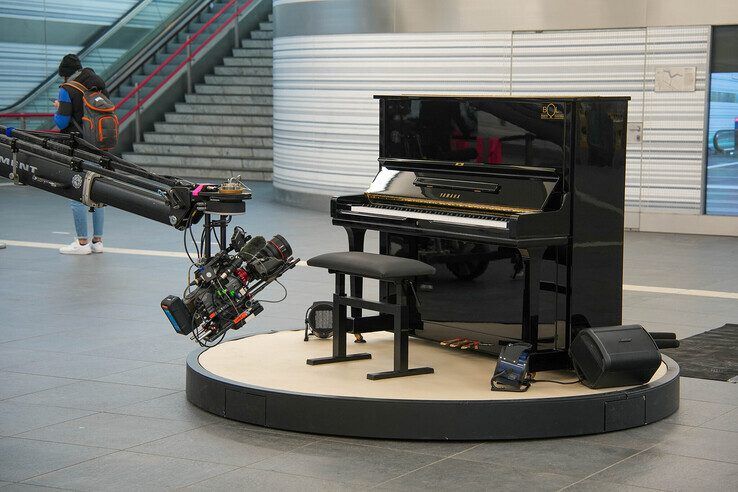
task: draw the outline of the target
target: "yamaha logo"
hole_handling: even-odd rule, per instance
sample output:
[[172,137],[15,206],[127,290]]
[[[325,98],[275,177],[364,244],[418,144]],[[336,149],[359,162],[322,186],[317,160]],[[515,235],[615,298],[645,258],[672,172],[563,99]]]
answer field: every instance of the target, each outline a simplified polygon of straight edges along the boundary
[[442,198],[455,199],[459,199],[461,195],[460,194],[448,193],[441,193],[440,196]]

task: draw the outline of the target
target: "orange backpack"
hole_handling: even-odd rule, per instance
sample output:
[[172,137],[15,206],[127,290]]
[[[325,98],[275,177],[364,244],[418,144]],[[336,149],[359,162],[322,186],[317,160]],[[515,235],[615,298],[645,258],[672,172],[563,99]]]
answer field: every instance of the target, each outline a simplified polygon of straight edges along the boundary
[[84,139],[98,148],[104,150],[112,150],[118,142],[118,119],[115,113],[115,104],[99,90],[90,90],[81,83],[74,81],[68,81],[60,86],[65,87],[70,87],[80,92],[82,96],[83,108],[82,126],[80,130]]

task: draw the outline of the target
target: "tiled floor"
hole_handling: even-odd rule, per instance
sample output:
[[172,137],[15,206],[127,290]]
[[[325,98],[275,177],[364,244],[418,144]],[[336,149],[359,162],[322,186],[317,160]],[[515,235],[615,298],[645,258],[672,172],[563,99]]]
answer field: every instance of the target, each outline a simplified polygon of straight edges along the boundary
[[[578,438],[505,442],[409,442],[349,439],[289,433],[234,423],[202,412],[187,403],[184,394],[184,359],[194,344],[174,334],[156,303],[168,294],[182,292],[188,260],[117,254],[65,258],[51,249],[12,246],[0,251],[0,447],[0,489],[62,488],[83,490],[188,488],[211,490],[467,489],[588,490],[738,490],[738,385],[683,378],[681,410],[667,420],[637,429]],[[727,238],[628,233],[626,237],[625,284],[738,292],[738,238]],[[681,338],[738,320],[737,300],[625,291],[624,322],[639,322],[652,329],[676,331]],[[254,234],[284,234],[303,259],[320,252],[345,249],[344,232],[331,226],[327,215],[272,203],[270,186],[258,184],[247,214],[235,221]],[[0,190],[0,239],[49,243],[71,242],[72,218],[65,200],[32,189],[2,186]],[[250,332],[301,327],[305,309],[313,300],[330,298],[332,283],[327,273],[298,267],[284,277],[290,295],[284,303],[270,306],[247,327]],[[181,252],[182,234],[172,229],[110,208],[106,213],[106,246]]]

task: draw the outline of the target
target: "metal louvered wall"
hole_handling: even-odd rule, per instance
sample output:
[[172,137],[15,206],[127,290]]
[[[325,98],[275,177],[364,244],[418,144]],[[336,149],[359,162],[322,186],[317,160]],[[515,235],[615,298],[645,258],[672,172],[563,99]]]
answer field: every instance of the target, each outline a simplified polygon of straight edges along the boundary
[[[274,184],[284,194],[303,194],[327,196],[364,191],[377,169],[378,143],[378,110],[373,94],[429,93],[485,94],[630,95],[629,122],[643,123],[643,141],[628,141],[626,200],[628,210],[647,210],[697,214],[701,213],[703,136],[705,104],[705,72],[709,49],[710,27],[684,27],[528,32],[357,34],[282,37],[274,40]],[[697,68],[697,90],[693,92],[654,92],[654,72],[658,67],[689,66]]]
[[511,33],[455,33],[451,34],[386,34],[291,37],[274,40],[274,182],[277,187],[289,191],[327,196],[364,190],[377,170],[378,144],[378,104],[373,98],[374,94],[437,93],[470,94],[474,93],[509,94]]

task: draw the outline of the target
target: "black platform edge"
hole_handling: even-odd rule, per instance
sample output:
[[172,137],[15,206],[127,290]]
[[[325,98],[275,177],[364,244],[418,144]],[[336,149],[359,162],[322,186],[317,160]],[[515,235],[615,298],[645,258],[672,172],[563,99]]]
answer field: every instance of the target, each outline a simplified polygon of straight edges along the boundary
[[189,401],[201,409],[229,419],[271,428],[300,432],[353,437],[412,440],[487,440],[544,438],[595,434],[641,426],[658,421],[674,413],[679,408],[679,368],[676,362],[666,356],[667,373],[656,382],[615,392],[575,397],[495,401],[400,400],[330,396],[281,391],[246,385],[211,374],[198,363],[199,355],[207,349],[198,349],[189,354],[187,362],[186,394]]

